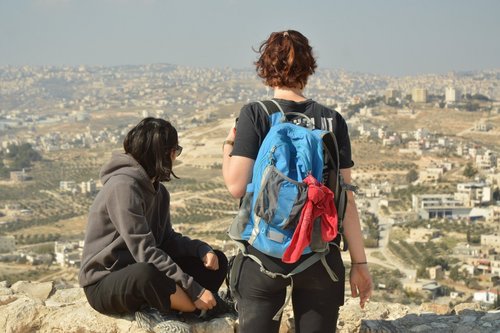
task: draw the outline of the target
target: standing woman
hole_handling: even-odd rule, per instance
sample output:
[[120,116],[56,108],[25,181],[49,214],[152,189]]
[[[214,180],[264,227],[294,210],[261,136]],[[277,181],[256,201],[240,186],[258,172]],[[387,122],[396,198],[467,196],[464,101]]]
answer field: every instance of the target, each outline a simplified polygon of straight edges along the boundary
[[[354,164],[351,158],[351,146],[346,122],[339,113],[305,97],[303,93],[309,76],[313,74],[316,68],[316,62],[307,38],[297,31],[289,30],[273,33],[259,48],[259,59],[255,62],[257,73],[263,80],[265,85],[274,89],[274,100],[279,103],[284,112],[300,112],[315,120],[315,127],[333,132],[338,143],[340,158],[340,171],[345,183],[351,183],[351,168]],[[331,251],[326,257],[329,266],[339,278],[338,282],[332,281],[324,266],[319,261],[302,272],[293,276],[292,302],[293,306],[296,332],[335,332],[339,308],[344,301],[345,270],[338,247],[331,246]],[[260,271],[260,266],[250,258],[244,257],[237,284],[237,298],[240,326],[240,332],[278,332],[280,323],[272,319],[285,301],[286,289],[291,281],[281,277],[271,278]],[[238,119],[237,128],[230,129],[223,147],[223,175],[226,186],[234,198],[242,198],[246,191],[246,187],[251,181],[253,167],[260,146],[270,128],[270,124],[266,113],[257,102],[243,106]],[[349,245],[352,267],[350,274],[351,293],[355,297],[360,296],[360,306],[364,307],[371,294],[372,282],[367,265],[359,219],[354,199],[353,193],[348,190],[348,204],[343,224],[345,237]],[[259,258],[266,257],[265,262],[273,261],[282,274],[287,274],[309,256],[304,254],[295,265],[283,263],[281,259],[267,256],[248,244],[247,251]]]
[[123,144],[125,152],[114,152],[111,159],[101,170],[100,175],[103,187],[96,197],[90,209],[79,279],[90,304],[97,311],[104,314],[135,314],[138,321],[152,326],[161,323],[165,331],[190,332],[189,326],[168,315],[173,310],[185,312],[204,311],[215,309],[218,299],[217,292],[225,277],[227,269],[227,259],[222,252],[213,250],[210,246],[199,240],[193,240],[175,231],[172,227],[170,216],[170,194],[162,183],[170,181],[172,176],[176,177],[172,169],[174,160],[182,153],[176,129],[166,119],[146,118],[128,132]]

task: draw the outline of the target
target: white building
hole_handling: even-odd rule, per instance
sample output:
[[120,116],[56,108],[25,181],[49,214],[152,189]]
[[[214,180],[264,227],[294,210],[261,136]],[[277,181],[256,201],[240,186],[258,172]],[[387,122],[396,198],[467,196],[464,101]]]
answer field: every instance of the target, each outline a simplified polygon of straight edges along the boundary
[[416,103],[427,103],[428,99],[427,89],[420,88],[416,88],[412,90],[412,100]]
[[491,209],[491,214],[488,219],[491,222],[500,222],[500,207],[498,206],[492,206]]
[[453,254],[456,255],[465,256],[476,257],[480,255],[481,253],[481,247],[479,246],[472,246],[466,243],[462,244],[459,244],[453,248]]
[[476,122],[474,125],[474,130],[480,132],[487,132],[493,128],[493,126],[489,122],[483,120]]
[[453,87],[447,87],[445,90],[445,102],[450,103],[454,103],[460,101],[461,95],[460,91],[456,89]]
[[484,183],[458,183],[457,186],[457,191],[454,195],[455,199],[461,201],[463,205],[469,207],[473,207],[488,204],[492,201],[492,191],[491,186]]
[[477,168],[482,169],[489,169],[495,167],[496,165],[497,158],[493,152],[489,150],[488,150],[483,153],[479,155],[479,154],[475,156],[475,163]]
[[96,182],[92,179],[86,182],[81,182],[80,187],[82,195],[83,194],[89,193],[91,194],[96,192]]
[[60,185],[59,187],[61,191],[72,191],[76,188],[76,184],[75,181],[60,181]]
[[11,171],[10,173],[10,177],[11,181],[16,182],[23,182],[30,179],[31,178],[25,170],[24,168],[22,171]]
[[393,99],[400,98],[401,96],[401,92],[399,90],[393,89],[387,89],[385,92],[385,101],[388,102],[388,100],[392,98]]
[[420,141],[429,137],[430,135],[430,133],[428,129],[424,128],[419,128],[415,131],[414,136],[417,141]]
[[490,304],[494,304],[498,297],[498,291],[495,291],[487,290],[485,291],[475,292],[473,295],[473,301],[478,302],[480,302]]
[[382,140],[382,145],[385,146],[395,146],[401,144],[401,139],[398,134],[394,134],[387,137],[384,137]]
[[64,243],[55,242],[54,250],[55,254],[55,259],[56,263],[57,263],[63,267],[74,266],[79,266],[80,264],[82,248],[78,242],[62,242]]
[[469,220],[472,221],[480,219],[483,220],[490,221],[493,213],[493,211],[491,207],[475,207],[473,208],[472,208],[469,214]]
[[500,260],[491,260],[491,273],[493,276],[497,276],[500,277]]
[[445,172],[445,168],[444,167],[432,166],[433,167],[428,167],[420,173],[419,178],[422,182],[433,182],[438,181],[442,177]]
[[481,246],[494,248],[496,249],[500,249],[500,235],[496,234],[484,235],[483,233],[480,240]]
[[449,194],[426,194],[418,195],[412,194],[412,207],[414,212],[418,213],[419,216],[424,219],[443,218],[468,218],[471,208],[463,206],[463,203],[455,199],[453,195]]

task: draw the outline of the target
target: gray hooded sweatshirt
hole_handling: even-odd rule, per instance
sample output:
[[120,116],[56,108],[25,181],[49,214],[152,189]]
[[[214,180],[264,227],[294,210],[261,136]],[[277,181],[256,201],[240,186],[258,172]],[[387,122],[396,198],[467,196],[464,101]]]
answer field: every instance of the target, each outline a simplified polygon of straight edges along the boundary
[[204,242],[190,239],[174,231],[171,224],[169,207],[170,195],[166,188],[160,183],[153,184],[142,166],[132,157],[124,153],[113,153],[111,161],[102,168],[100,175],[103,187],[96,197],[90,209],[89,214],[79,278],[79,283],[83,287],[96,283],[111,272],[117,271],[133,263],[142,262],[150,263],[182,287],[194,302],[205,289],[184,272],[171,258],[189,256],[201,258],[212,249]]

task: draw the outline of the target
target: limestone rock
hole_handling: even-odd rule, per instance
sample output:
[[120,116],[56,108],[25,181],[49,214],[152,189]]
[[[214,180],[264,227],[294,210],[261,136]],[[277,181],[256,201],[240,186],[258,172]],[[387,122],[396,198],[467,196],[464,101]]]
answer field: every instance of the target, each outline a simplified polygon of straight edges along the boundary
[[86,297],[84,293],[82,288],[71,288],[67,289],[56,290],[54,294],[45,302],[46,306],[66,306],[71,304],[82,303],[86,303]]
[[[44,333],[60,332],[77,333],[87,332],[100,333],[147,333],[144,329],[138,327],[132,315],[115,317],[102,315],[90,307],[81,288],[69,288],[65,286],[52,292],[52,284],[41,284],[25,282],[18,282],[10,288],[5,284],[0,287],[13,291],[6,295],[0,295],[0,332],[13,333],[39,332]],[[359,299],[348,298],[340,310],[337,333],[400,333],[405,332],[428,333],[444,332],[483,333],[500,333],[500,312],[494,311],[486,312],[474,303],[470,303],[455,307],[451,313],[446,307],[437,307],[430,303],[417,309],[412,309],[404,305],[379,302],[369,302],[363,310],[359,306]],[[238,320],[230,315],[205,322],[188,318],[187,323],[191,325],[194,333],[229,333],[238,332]],[[293,311],[290,304],[283,313],[280,333],[294,333]],[[39,293],[34,292],[35,287],[41,287]]]
[[16,300],[17,300],[18,297],[13,295],[4,295],[0,296],[0,306],[8,304]]
[[18,281],[10,287],[16,293],[21,293],[26,295],[32,298],[38,299],[43,301],[47,299],[53,290],[53,282],[45,282],[41,283],[24,281]]
[[476,303],[462,303],[454,306],[453,311],[456,314],[461,314],[461,312],[470,310],[477,311],[482,311],[480,304]]
[[[393,320],[405,316],[409,311],[409,307],[399,304],[383,304],[383,306],[377,302],[368,302],[362,310],[359,305],[359,299],[348,298],[340,309],[339,316],[339,320],[337,325],[339,333],[346,333],[359,332],[360,330],[362,320],[377,320],[382,319]],[[387,331],[379,331],[381,332],[393,332],[387,329]],[[389,326],[385,324],[382,326]],[[370,323],[374,325],[376,323]],[[375,332],[380,332],[378,331],[372,331]]]
[[14,301],[0,307],[0,331],[7,333],[28,332],[34,332],[40,327],[41,317],[40,315],[43,309],[43,305],[40,300],[33,299],[23,296],[21,296]]
[[103,315],[94,310],[86,303],[79,303],[63,307],[53,308],[45,315],[39,329],[39,333],[62,332],[72,333],[87,332],[99,333],[114,332],[138,332],[144,333],[147,331],[138,328],[132,317],[114,317]]
[[12,295],[14,293],[12,289],[7,287],[6,283],[4,284],[0,284],[0,296],[7,295]]
[[451,311],[450,307],[446,304],[428,303],[421,303],[419,311],[423,313],[428,312],[445,315],[445,314],[449,314]]

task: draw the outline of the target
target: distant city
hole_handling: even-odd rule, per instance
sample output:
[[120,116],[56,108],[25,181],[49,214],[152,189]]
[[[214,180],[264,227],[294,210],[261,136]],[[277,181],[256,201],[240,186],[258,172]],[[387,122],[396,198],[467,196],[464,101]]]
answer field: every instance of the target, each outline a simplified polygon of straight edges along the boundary
[[[354,177],[362,187],[357,199],[369,260],[374,266],[374,279],[379,297],[404,302],[405,298],[417,303],[427,299],[438,300],[443,304],[472,301],[493,306],[500,305],[500,178],[500,70],[395,77],[321,69],[308,82],[306,96],[336,109],[347,121],[352,141],[355,162]],[[0,67],[0,280],[12,281],[28,277],[42,279],[44,275],[55,274],[53,267],[78,268],[83,239],[83,228],[68,233],[60,224],[72,218],[85,218],[89,206],[100,187],[98,176],[100,166],[111,149],[118,149],[129,127],[145,116],[165,117],[173,121],[189,146],[205,146],[208,153],[213,145],[220,150],[218,138],[190,139],[190,129],[210,128],[226,119],[236,117],[240,107],[250,101],[271,98],[272,94],[251,70],[196,68],[164,64],[138,66],[98,67],[81,66],[75,67]],[[185,205],[174,206],[173,215],[187,228],[194,221],[226,222],[238,203],[205,206],[185,199]],[[221,179],[202,181],[194,176],[185,180],[185,187],[172,187],[172,191],[187,192],[200,188],[209,195],[213,191],[225,192]],[[221,164],[210,162],[204,167],[201,154],[196,162],[186,162],[184,167],[219,169]],[[205,234],[216,239],[221,248],[232,249],[222,232]],[[25,274],[27,265],[46,268]],[[33,235],[26,231],[36,227],[48,230]]]

